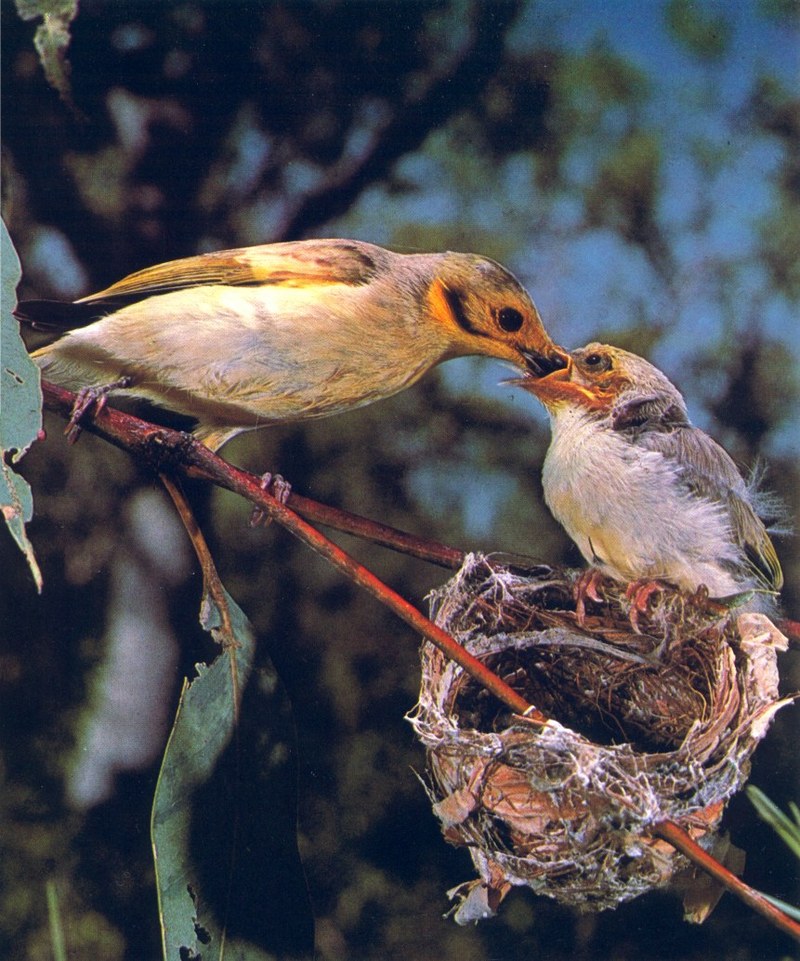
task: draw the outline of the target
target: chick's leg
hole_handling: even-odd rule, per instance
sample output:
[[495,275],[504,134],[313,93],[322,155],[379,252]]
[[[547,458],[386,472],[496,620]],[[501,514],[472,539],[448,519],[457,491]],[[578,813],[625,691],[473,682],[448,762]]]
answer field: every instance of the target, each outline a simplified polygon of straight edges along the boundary
[[647,612],[651,596],[655,593],[661,592],[664,588],[661,582],[651,579],[633,581],[626,589],[626,598],[631,604],[629,618],[631,625],[636,633],[641,633],[639,625],[639,616]]
[[604,576],[601,570],[596,567],[590,567],[578,577],[573,586],[573,594],[576,606],[576,615],[578,624],[583,626],[586,618],[586,598],[596,603],[602,603],[603,598],[597,590]]

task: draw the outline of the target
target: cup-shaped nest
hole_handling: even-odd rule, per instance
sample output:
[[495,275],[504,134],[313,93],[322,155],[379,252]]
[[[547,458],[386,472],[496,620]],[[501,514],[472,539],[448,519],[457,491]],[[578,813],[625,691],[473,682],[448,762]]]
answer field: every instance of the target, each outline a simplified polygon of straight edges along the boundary
[[[726,843],[716,833],[727,801],[747,780],[751,755],[780,705],[776,654],[787,642],[765,615],[746,611],[746,603],[729,606],[666,589],[656,593],[633,630],[624,588],[604,581],[604,603],[580,625],[572,601],[575,572],[543,567],[520,574],[471,554],[458,574],[432,597],[433,620],[551,720],[543,725],[514,714],[433,645],[423,643],[421,694],[409,719],[427,751],[427,786],[447,841],[468,847],[480,877],[453,890],[455,920],[464,924],[493,914],[512,885],[525,885],[560,902],[593,911],[610,908],[668,882],[689,866],[685,858],[650,831],[659,821],[672,820],[719,858]],[[701,921],[716,898],[709,895],[707,906],[687,906],[687,915]]]

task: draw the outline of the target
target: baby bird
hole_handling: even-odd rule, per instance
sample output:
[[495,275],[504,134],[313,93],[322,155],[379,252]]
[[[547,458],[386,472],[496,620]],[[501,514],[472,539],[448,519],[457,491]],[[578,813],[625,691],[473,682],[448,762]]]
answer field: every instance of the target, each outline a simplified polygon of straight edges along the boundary
[[527,292],[505,268],[484,256],[460,253],[398,254],[365,242],[331,239],[272,244],[199,255],[144,269],[72,304],[37,301],[21,302],[16,315],[38,328],[59,330],[63,336],[32,354],[45,379],[72,390],[124,384],[127,393],[196,420],[195,436],[215,451],[238,433],[263,426],[337,414],[390,396],[414,383],[439,362],[459,356],[483,354],[540,374],[566,363],[565,355],[553,345]]
[[[691,425],[683,397],[663,373],[639,356],[611,346],[594,343],[572,352],[567,366],[542,377],[527,377],[514,381],[538,397],[551,415],[552,440],[542,469],[545,502],[591,565],[610,578],[631,583],[635,609],[644,610],[654,580],[666,581],[689,593],[705,587],[711,597],[718,598],[745,592],[756,592],[748,607],[768,613],[774,605],[772,595],[780,591],[784,579],[775,549],[755,508],[752,494],[729,455],[708,435]],[[586,593],[596,600],[590,576]]]

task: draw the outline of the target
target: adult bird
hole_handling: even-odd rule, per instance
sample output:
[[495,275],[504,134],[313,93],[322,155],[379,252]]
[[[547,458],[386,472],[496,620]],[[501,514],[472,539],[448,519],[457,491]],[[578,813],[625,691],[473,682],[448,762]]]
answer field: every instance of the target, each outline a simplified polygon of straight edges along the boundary
[[21,319],[62,336],[32,354],[45,379],[72,390],[124,387],[127,393],[196,420],[195,436],[215,451],[240,431],[339,413],[385,398],[409,386],[442,361],[471,354],[492,357],[539,374],[567,361],[550,339],[527,292],[507,269],[487,257],[462,253],[399,254],[361,241],[330,239],[281,243],[209,253],[146,268],[74,303],[23,301],[16,312]]

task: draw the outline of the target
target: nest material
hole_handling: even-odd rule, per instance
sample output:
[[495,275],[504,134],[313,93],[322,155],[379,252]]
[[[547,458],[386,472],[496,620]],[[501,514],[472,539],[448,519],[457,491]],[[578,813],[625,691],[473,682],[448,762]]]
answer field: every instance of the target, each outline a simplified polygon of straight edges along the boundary
[[[634,633],[625,596],[609,581],[601,611],[578,626],[571,594],[576,573],[543,568],[521,575],[471,554],[458,574],[432,597],[432,618],[551,720],[544,727],[512,713],[429,642],[422,646],[422,683],[419,702],[409,719],[427,750],[429,791],[446,840],[468,847],[480,877],[449,892],[459,902],[453,913],[460,924],[491,916],[512,885],[525,885],[560,902],[590,910],[611,908],[673,879],[689,863],[669,845],[648,833],[651,825],[666,818],[677,823],[708,850],[725,844],[716,833],[726,802],[747,780],[751,755],[780,705],[776,654],[787,642],[767,617],[667,590],[658,594]],[[692,909],[699,921],[714,905]]]

